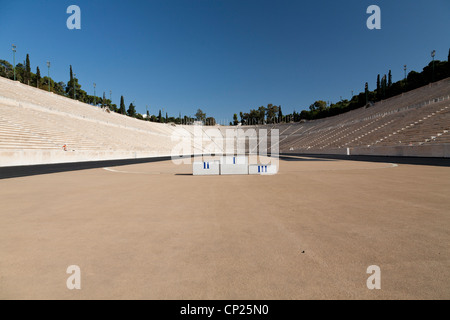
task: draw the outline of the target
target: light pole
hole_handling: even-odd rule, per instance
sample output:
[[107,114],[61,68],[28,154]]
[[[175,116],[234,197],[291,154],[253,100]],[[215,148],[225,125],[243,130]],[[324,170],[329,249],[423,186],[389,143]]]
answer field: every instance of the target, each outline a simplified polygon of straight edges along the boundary
[[94,89],[94,106],[96,106],[96,83],[93,83]]
[[14,81],[16,81],[16,72],[15,57],[16,49],[16,45],[13,44],[12,47],[13,55],[14,71]]
[[47,62],[48,72],[48,90],[50,93],[50,68],[51,64],[48,60]]
[[431,56],[433,60],[432,67],[432,82],[436,81],[434,80],[435,78],[435,68],[434,59],[436,52],[434,49],[431,53]]

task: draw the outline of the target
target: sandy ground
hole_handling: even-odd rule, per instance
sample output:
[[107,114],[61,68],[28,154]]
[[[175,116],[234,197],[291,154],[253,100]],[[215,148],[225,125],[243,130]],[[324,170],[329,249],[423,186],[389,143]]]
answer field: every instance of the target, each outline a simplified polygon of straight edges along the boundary
[[[280,174],[273,176],[191,176],[191,165],[175,166],[170,162],[143,164],[111,168],[116,171],[97,169],[0,180],[0,299],[313,299],[450,299],[450,168],[441,167],[345,161],[302,158],[297,161],[280,161]],[[370,264],[381,267],[381,290],[367,290],[367,268]],[[81,290],[67,290],[68,265],[78,265],[81,269]]]

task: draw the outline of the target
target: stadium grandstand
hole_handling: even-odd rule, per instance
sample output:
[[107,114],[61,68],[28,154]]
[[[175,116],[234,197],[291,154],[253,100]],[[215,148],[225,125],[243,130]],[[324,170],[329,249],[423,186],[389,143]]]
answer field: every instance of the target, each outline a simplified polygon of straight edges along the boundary
[[406,93],[345,113],[328,118],[300,123],[293,123],[258,126],[260,128],[265,128],[269,131],[279,129],[279,149],[281,153],[365,155],[388,156],[445,157],[450,157],[450,77]]
[[[184,149],[179,155],[212,153],[204,148],[213,145],[214,153],[225,153],[226,131],[237,127],[215,127],[221,134],[222,138],[212,137],[202,128],[195,126],[154,123],[131,118],[77,101],[0,77],[0,166],[30,165],[85,161],[145,158],[170,156],[178,141],[171,138],[178,132],[191,141],[189,150]],[[368,106],[328,118],[298,123],[238,127],[244,129],[266,129],[268,133],[269,149],[277,147],[281,153],[401,156],[450,157],[450,78],[440,81]],[[270,138],[272,130],[279,130],[279,145],[272,144]]]
[[[194,126],[177,126],[173,124],[164,124],[143,121],[111,112],[106,108],[99,108],[0,77],[0,166],[29,165],[85,161],[142,158],[170,156],[172,148],[179,142],[171,140],[175,129],[182,130],[181,134],[191,139],[194,133]],[[205,144],[200,141],[198,145],[192,138],[191,150],[186,151],[186,155],[202,153],[201,146]]]

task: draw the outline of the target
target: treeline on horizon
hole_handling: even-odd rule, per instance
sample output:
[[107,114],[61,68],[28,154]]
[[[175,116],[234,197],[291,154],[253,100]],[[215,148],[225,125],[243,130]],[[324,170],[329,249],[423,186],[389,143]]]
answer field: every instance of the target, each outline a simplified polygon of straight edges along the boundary
[[[268,124],[303,121],[320,119],[340,114],[369,105],[382,100],[407,92],[436,81],[450,77],[450,51],[449,49],[448,61],[434,60],[434,74],[433,71],[433,61],[423,68],[422,72],[410,71],[405,79],[392,83],[392,74],[390,69],[387,75],[377,75],[377,88],[371,92],[366,81],[364,91],[354,96],[349,100],[345,99],[336,103],[332,103],[319,100],[310,105],[309,110],[304,110],[300,112],[295,111],[291,114],[283,115],[281,106],[270,104],[253,109],[248,112],[239,112],[240,121],[237,114],[233,114],[233,121],[229,125],[245,125]],[[41,77],[41,70],[37,66],[35,74],[31,70],[29,54],[27,54],[24,63],[17,64],[15,70],[17,81],[44,90],[98,107],[108,107],[110,111],[142,120],[162,123],[193,124],[196,120],[208,125],[216,125],[215,117],[207,117],[202,110],[198,109],[194,117],[181,114],[177,117],[170,117],[166,112],[165,116],[160,109],[158,115],[151,115],[147,109],[145,116],[136,112],[136,107],[132,102],[126,109],[125,100],[121,95],[119,107],[106,97],[104,91],[102,97],[89,95],[83,90],[70,65],[69,70],[69,79],[67,83],[62,81],[57,82],[48,76]],[[10,79],[14,79],[14,68],[7,60],[0,60],[0,76]]]
[[[160,108],[158,115],[151,115],[147,109],[145,116],[136,112],[136,106],[131,102],[127,108],[125,104],[125,100],[122,94],[119,105],[112,103],[112,99],[107,99],[104,91],[102,97],[89,95],[83,90],[81,85],[73,72],[71,64],[69,68],[69,79],[67,83],[62,81],[57,82],[48,76],[42,77],[40,68],[36,66],[36,73],[32,72],[29,54],[27,54],[25,62],[16,64],[15,73],[16,80],[24,84],[55,93],[56,94],[98,107],[107,107],[110,111],[142,120],[163,123],[187,124],[191,124],[195,121],[201,121],[207,125],[216,125],[216,120],[212,117],[206,117],[206,114],[199,108],[194,117],[185,115],[181,117],[181,113],[178,117],[169,116],[167,112],[164,116]],[[5,60],[0,60],[0,76],[13,80],[14,78],[14,68],[12,64]]]
[[320,119],[333,116],[366,106],[421,87],[433,82],[441,80],[450,77],[450,50],[449,48],[448,60],[444,61],[434,60],[434,80],[433,77],[433,61],[423,68],[422,72],[417,72],[413,70],[408,73],[407,77],[392,84],[392,73],[390,69],[387,75],[377,75],[377,88],[371,92],[366,81],[364,91],[352,97],[351,100],[342,100],[336,103],[332,103],[321,100],[316,101],[309,106],[309,110],[304,110],[300,112],[295,111],[291,114],[283,115],[281,106],[270,104],[266,107],[262,106],[258,108],[252,109],[248,112],[240,112],[240,122],[237,114],[233,114],[233,122],[229,125],[236,125],[240,124],[245,125],[270,124],[279,123],[296,122]]

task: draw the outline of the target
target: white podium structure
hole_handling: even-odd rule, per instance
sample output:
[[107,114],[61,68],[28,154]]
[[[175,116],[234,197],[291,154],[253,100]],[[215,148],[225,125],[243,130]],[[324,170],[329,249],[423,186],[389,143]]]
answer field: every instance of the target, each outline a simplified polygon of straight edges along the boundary
[[278,170],[276,165],[269,164],[265,165],[261,164],[249,164],[248,157],[244,156],[224,156],[220,158],[220,161],[213,161],[193,162],[193,175],[263,175],[273,175],[277,174]]
[[249,174],[252,175],[272,175],[277,174],[277,167],[274,165],[263,165],[257,164],[255,165],[249,165]]
[[247,175],[248,173],[248,158],[244,156],[225,156],[221,158],[220,163],[220,169],[221,175]]
[[220,173],[220,163],[217,161],[207,161],[203,162],[194,162],[193,165],[193,175],[219,175]]

